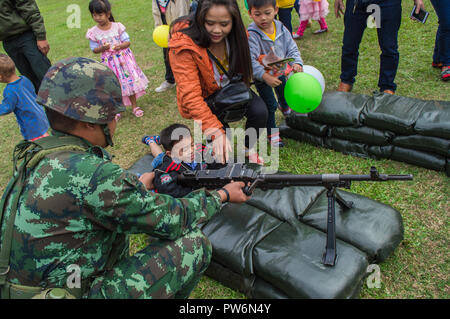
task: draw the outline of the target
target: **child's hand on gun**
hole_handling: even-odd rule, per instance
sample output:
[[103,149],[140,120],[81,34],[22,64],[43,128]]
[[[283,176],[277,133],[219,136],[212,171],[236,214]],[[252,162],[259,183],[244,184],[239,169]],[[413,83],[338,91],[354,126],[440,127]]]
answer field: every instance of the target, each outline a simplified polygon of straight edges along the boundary
[[282,81],[277,78],[279,77],[275,77],[267,73],[265,73],[262,78],[266,84],[274,88],[280,85],[281,85]]

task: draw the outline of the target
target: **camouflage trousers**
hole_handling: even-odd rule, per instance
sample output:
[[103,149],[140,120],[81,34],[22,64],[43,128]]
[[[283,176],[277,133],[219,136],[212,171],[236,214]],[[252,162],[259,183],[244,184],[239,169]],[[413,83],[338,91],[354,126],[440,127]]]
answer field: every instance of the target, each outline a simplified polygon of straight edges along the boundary
[[212,253],[212,248],[210,242],[200,230],[196,228],[184,236],[174,241],[158,239],[132,256],[128,256],[119,260],[112,269],[102,276],[95,279],[91,286],[88,298],[126,299],[147,298],[187,298],[198,283],[202,275],[209,265]]

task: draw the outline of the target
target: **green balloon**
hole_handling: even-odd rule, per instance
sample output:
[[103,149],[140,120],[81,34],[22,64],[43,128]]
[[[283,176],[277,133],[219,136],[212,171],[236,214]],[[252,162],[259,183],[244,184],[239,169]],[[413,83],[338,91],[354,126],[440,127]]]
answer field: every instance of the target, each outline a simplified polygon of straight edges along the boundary
[[290,108],[296,112],[301,113],[308,113],[316,109],[319,105],[321,101],[322,97],[322,89],[320,84],[318,80],[311,75],[303,72],[299,72],[290,76],[286,83],[285,87],[284,92],[285,99]]
[[244,0],[245,7],[248,11],[248,5],[247,0]]

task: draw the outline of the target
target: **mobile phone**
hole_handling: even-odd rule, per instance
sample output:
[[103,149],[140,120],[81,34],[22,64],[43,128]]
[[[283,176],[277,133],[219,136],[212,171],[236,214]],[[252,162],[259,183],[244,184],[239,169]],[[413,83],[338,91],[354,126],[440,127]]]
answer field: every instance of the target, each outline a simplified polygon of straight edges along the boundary
[[292,62],[296,60],[293,58],[284,58],[286,59],[281,59],[273,62],[267,63],[267,66],[271,66],[276,65],[282,63]]
[[425,11],[426,10],[420,9],[420,10],[418,14],[415,13],[416,9],[416,5],[414,5],[414,6],[411,13],[411,18],[420,22],[424,24],[428,18],[429,12]]

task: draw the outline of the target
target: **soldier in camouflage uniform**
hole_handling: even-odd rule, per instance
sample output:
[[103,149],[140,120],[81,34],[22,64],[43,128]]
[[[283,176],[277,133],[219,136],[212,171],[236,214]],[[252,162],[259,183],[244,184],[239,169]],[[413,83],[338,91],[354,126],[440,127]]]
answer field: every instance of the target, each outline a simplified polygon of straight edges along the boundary
[[[53,287],[64,288],[63,295],[87,298],[187,298],[210,263],[212,249],[210,243],[196,225],[207,220],[219,211],[223,201],[244,202],[249,198],[242,192],[243,183],[232,183],[217,191],[198,190],[181,199],[149,192],[153,177],[152,173],[144,174],[140,179],[113,163],[104,147],[111,145],[116,123],[114,119],[116,114],[123,111],[120,86],[112,71],[102,64],[86,58],[70,58],[59,62],[50,68],[41,85],[37,101],[45,107],[53,132],[52,136],[42,139],[38,146],[33,142],[20,143],[15,149],[16,161],[22,157],[27,169],[17,169],[3,196],[0,208],[0,288],[1,298],[27,298],[37,295],[47,297]],[[128,254],[128,234],[145,233],[155,238],[147,247],[132,256]],[[74,274],[68,270],[78,266],[80,271],[81,286],[69,277]]]

